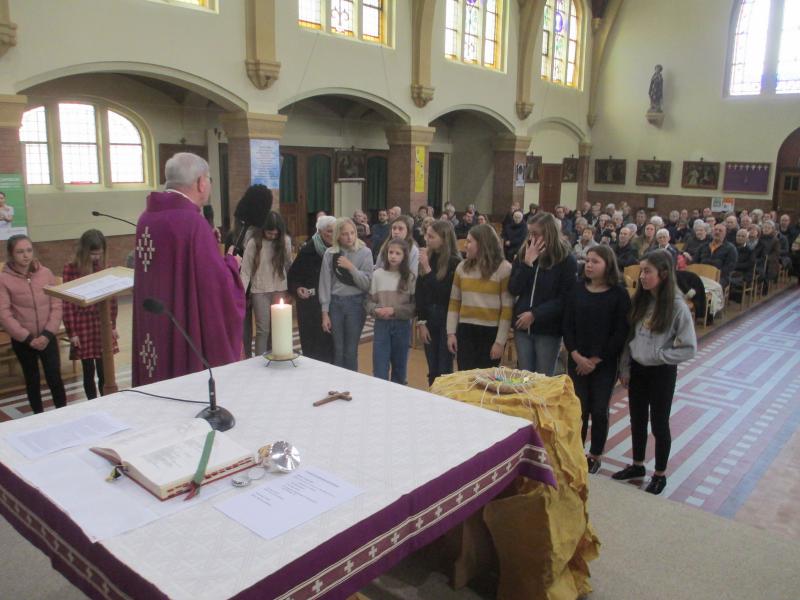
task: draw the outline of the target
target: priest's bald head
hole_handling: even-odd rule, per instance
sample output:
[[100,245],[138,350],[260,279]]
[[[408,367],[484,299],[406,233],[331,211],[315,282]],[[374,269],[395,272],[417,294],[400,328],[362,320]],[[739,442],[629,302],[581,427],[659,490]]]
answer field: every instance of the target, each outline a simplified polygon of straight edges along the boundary
[[192,153],[183,152],[174,154],[165,164],[165,190],[174,190],[182,193],[200,208],[208,203],[212,185],[208,163],[201,157]]

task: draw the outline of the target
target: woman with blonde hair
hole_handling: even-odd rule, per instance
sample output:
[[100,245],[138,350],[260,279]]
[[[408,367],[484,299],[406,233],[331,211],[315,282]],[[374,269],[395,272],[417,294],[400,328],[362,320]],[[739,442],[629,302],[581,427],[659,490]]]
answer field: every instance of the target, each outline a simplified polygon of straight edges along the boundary
[[355,225],[350,218],[338,218],[335,225],[333,243],[325,252],[320,273],[318,291],[322,314],[322,327],[325,332],[333,334],[334,364],[354,371],[358,371],[358,346],[366,316],[364,305],[365,295],[369,291],[373,270],[372,253],[358,237]]
[[455,271],[461,261],[453,227],[448,223],[441,221],[432,221],[425,230],[426,247],[420,250],[419,271],[416,287],[416,308],[418,332],[424,346],[428,369],[428,381],[430,386],[439,375],[453,373],[453,356],[447,348],[447,330],[446,325],[448,308]]
[[510,277],[509,292],[517,298],[514,308],[515,343],[517,351],[519,368],[553,376],[562,338],[562,309],[576,281],[577,273],[576,259],[571,255],[569,245],[561,239],[559,227],[554,216],[549,213],[538,213],[528,221],[528,236],[518,251]]
[[513,300],[508,290],[511,265],[504,259],[501,242],[492,226],[485,224],[472,227],[467,236],[466,259],[459,264],[454,275],[447,316],[447,344],[450,352],[457,355],[458,367],[462,370],[498,366],[503,353],[509,330]]

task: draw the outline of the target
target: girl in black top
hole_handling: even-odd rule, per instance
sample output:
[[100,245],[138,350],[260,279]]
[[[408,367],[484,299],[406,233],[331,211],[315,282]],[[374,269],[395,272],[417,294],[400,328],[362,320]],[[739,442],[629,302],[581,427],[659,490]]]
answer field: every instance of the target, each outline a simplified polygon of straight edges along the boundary
[[589,473],[595,473],[599,470],[608,432],[609,403],[617,377],[619,358],[623,350],[629,329],[627,317],[630,306],[630,298],[626,289],[620,285],[621,279],[613,250],[605,245],[598,245],[588,250],[584,271],[584,281],[576,285],[568,297],[564,311],[564,343],[569,354],[568,372],[573,382],[576,395],[580,398],[582,409],[582,439],[585,445],[590,416],[592,423],[592,432],[590,449],[587,459]]
[[428,365],[428,376],[429,386],[440,375],[453,373],[453,356],[447,348],[446,320],[452,284],[455,271],[461,259],[452,225],[444,221],[433,221],[424,232],[426,247],[420,250],[419,259],[419,272],[415,290],[417,322],[419,337],[423,341]]

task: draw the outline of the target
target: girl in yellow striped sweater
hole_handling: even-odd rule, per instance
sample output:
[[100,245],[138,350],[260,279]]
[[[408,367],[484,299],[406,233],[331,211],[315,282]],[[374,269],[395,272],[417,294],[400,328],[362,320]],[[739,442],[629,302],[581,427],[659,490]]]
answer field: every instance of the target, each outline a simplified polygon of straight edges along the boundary
[[459,370],[465,370],[498,366],[503,353],[511,322],[513,299],[508,290],[511,265],[504,259],[501,243],[493,227],[482,223],[471,228],[467,236],[466,259],[460,263],[455,272],[447,318],[448,348],[457,358]]

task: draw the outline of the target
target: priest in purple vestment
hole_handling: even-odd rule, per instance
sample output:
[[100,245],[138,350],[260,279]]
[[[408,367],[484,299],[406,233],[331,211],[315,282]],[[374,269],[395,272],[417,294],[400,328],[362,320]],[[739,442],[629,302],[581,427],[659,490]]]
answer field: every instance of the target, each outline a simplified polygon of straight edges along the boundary
[[153,192],[148,196],[146,209],[138,221],[136,236],[133,329],[132,380],[134,387],[203,370],[202,363],[167,317],[146,312],[142,305],[144,299],[153,298],[161,302],[174,314],[177,321],[183,326],[213,367],[241,359],[243,318],[245,301],[237,257],[231,256],[221,257],[214,234],[202,214],[202,206],[208,203],[211,187],[208,164],[203,158],[190,153],[178,153],[168,160],[165,167],[166,184],[164,192]]

